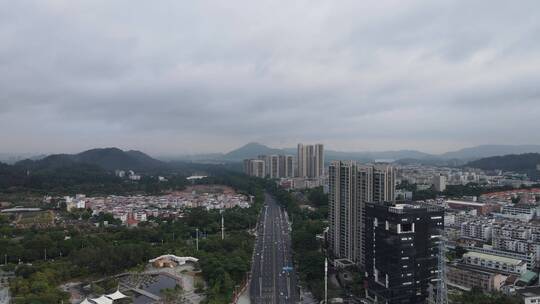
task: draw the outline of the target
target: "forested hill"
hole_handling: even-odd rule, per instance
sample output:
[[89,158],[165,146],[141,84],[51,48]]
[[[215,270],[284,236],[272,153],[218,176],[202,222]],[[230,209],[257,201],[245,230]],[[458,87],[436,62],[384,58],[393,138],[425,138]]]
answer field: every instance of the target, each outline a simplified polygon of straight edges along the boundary
[[498,170],[511,171],[523,173],[527,173],[531,177],[538,179],[540,175],[539,167],[540,163],[540,153],[526,153],[526,154],[498,156],[484,158],[470,162],[465,166],[487,170]]
[[24,160],[16,163],[15,165],[29,170],[36,169],[57,169],[55,168],[70,166],[77,163],[95,165],[106,170],[112,170],[119,169],[140,171],[141,170],[150,170],[158,168],[164,168],[166,164],[147,155],[139,151],[123,151],[117,148],[105,148],[101,149],[94,149],[82,152],[78,154],[59,154],[51,155],[39,160]]

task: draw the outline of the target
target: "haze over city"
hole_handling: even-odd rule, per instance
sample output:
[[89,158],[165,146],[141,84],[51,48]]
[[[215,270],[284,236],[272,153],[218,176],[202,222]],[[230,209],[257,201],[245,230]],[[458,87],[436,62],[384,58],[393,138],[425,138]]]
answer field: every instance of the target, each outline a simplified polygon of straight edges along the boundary
[[460,0],[260,1],[0,0],[0,304],[167,304],[334,304],[540,304],[540,1]]
[[325,1],[238,1],[234,3],[210,1],[181,2],[87,1],[2,1],[0,5],[0,138],[3,152],[72,153],[95,147],[115,146],[127,149],[138,149],[155,155],[229,151],[252,140],[276,147],[292,147],[299,141],[323,142],[332,149],[354,151],[364,150],[413,149],[435,153],[481,144],[532,144],[540,142],[537,120],[540,116],[539,83],[540,14],[537,1],[459,1],[347,1],[338,4]]

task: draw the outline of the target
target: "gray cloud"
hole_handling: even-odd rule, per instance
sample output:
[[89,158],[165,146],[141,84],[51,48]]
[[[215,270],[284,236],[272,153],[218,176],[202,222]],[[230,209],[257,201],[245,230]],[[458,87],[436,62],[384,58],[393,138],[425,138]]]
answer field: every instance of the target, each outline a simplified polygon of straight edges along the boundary
[[325,142],[331,148],[348,150],[413,148],[434,152],[487,143],[540,143],[540,92],[538,88],[540,61],[540,4],[536,1],[522,1],[519,6],[506,1],[296,1],[242,1],[238,2],[200,1],[163,1],[158,4],[133,1],[37,1],[0,1],[0,139],[2,152],[73,152],[96,146],[115,146],[140,149],[156,154],[173,154],[228,150],[249,141],[258,141],[277,146],[289,146],[299,141]]

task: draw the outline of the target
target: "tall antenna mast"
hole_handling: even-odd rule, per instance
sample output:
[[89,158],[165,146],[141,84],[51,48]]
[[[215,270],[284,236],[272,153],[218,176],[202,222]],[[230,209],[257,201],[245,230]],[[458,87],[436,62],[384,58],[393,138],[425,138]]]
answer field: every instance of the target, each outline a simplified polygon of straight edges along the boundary
[[441,232],[441,235],[439,239],[438,249],[438,264],[437,281],[437,285],[436,304],[448,304],[448,299],[446,281],[446,240],[444,236],[444,232]]
[[199,228],[196,228],[196,249],[198,252],[199,248]]

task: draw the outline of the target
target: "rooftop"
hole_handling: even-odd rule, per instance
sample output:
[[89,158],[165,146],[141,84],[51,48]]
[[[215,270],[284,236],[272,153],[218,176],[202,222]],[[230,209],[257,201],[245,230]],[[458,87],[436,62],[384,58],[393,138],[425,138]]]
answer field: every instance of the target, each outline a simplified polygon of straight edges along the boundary
[[519,281],[526,282],[524,283],[529,284],[533,282],[539,276],[534,272],[530,271],[526,271],[526,272],[522,274],[519,278]]
[[516,292],[521,295],[525,297],[530,297],[539,296],[540,294],[540,286],[535,286],[533,287],[528,287],[521,289],[517,289]]
[[514,205],[507,205],[502,207],[505,208],[513,208],[530,209],[534,209],[538,207],[534,205],[522,204],[516,204]]
[[499,272],[498,271],[484,268],[473,265],[471,265],[460,263],[455,262],[448,264],[449,269],[450,268],[455,268],[469,271],[477,273],[489,274],[491,275],[495,274],[499,274]]
[[12,208],[8,209],[4,209],[0,211],[2,213],[9,213],[26,212],[34,212],[41,211],[41,209],[39,208]]
[[480,207],[485,205],[483,203],[475,202],[466,201],[452,200],[447,200],[446,203],[449,204],[457,204],[473,206],[477,206]]
[[402,214],[409,213],[419,213],[427,211],[430,212],[443,212],[444,208],[441,206],[420,202],[405,202],[396,204],[392,202],[386,202],[382,203],[370,203],[370,205],[376,208],[383,208],[388,210],[389,212],[394,213]]
[[494,255],[477,252],[471,252],[473,251],[463,254],[464,258],[467,257],[476,258],[493,261],[506,264],[513,265],[517,266],[525,263],[521,260],[505,257]]

